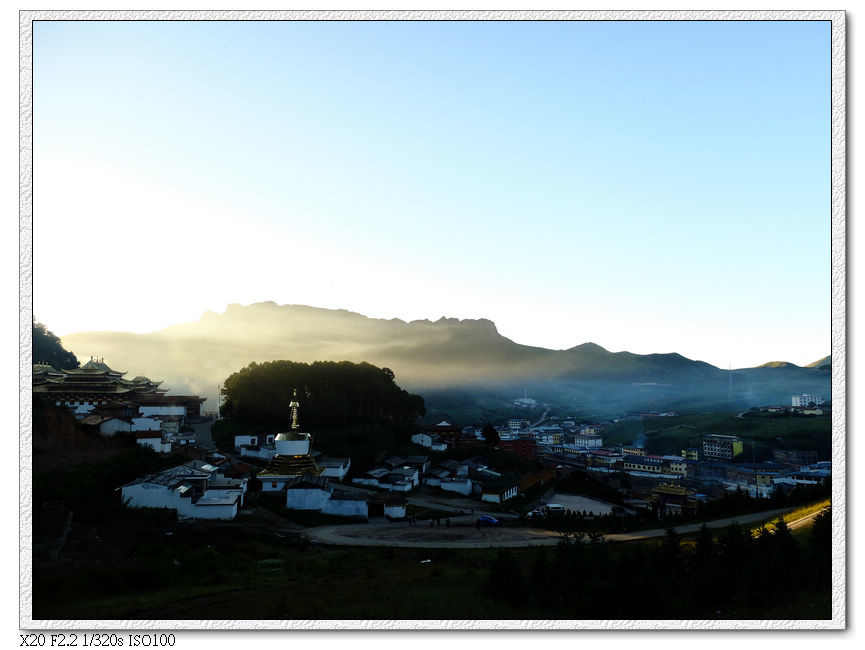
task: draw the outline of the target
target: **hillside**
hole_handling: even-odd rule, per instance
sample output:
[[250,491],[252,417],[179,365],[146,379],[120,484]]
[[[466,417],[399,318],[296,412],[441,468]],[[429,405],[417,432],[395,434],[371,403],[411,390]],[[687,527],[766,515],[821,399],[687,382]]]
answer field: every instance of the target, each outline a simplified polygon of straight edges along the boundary
[[611,352],[591,342],[562,351],[522,345],[502,336],[491,321],[447,319],[411,321],[374,319],[353,312],[265,302],[247,306],[230,305],[223,314],[206,312],[199,321],[175,325],[153,333],[93,332],[63,336],[63,345],[80,357],[98,355],[114,368],[163,380],[173,393],[191,392],[209,397],[206,408],[215,408],[218,387],[229,376],[252,362],[283,360],[310,363],[323,360],[365,362],[392,369],[400,385],[427,398],[434,409],[436,393],[460,391],[467,403],[481,397],[506,400],[522,395],[527,388],[537,400],[601,415],[614,415],[624,410],[731,410],[760,403],[787,402],[793,393],[811,392],[829,396],[830,380],[824,368],[802,368],[791,365],[732,370],[732,391],[729,371],[673,353],[640,355],[628,352]]

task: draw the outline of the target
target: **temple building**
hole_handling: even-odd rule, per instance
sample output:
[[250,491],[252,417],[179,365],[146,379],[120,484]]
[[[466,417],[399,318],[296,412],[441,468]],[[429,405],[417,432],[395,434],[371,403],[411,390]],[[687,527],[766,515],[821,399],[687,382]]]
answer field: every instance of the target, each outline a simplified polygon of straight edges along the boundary
[[167,389],[161,387],[162,381],[154,381],[142,375],[127,380],[124,372],[113,370],[100,358],[92,358],[80,368],[59,370],[47,364],[34,364],[32,378],[33,396],[70,409],[76,417],[85,424],[98,427],[105,436],[121,432],[158,431],[175,438],[181,435],[183,427],[201,418],[201,404],[206,398],[184,395],[166,395]]
[[34,396],[50,399],[57,405],[65,405],[80,414],[89,412],[95,405],[104,405],[116,401],[131,401],[137,403],[140,396],[162,394],[167,390],[159,387],[162,382],[155,382],[143,376],[138,376],[133,379],[124,379],[125,372],[116,371],[107,366],[102,359],[91,358],[88,362],[79,368],[58,370],[47,364],[34,364],[33,368],[32,383]]
[[277,434],[274,440],[275,450],[275,456],[262,471],[258,473],[257,478],[262,482],[262,491],[269,492],[278,492],[285,488],[292,479],[306,475],[317,477],[324,473],[324,468],[319,466],[315,461],[312,455],[312,434],[300,432],[299,421],[299,404],[297,400],[296,389],[291,404],[291,432]]

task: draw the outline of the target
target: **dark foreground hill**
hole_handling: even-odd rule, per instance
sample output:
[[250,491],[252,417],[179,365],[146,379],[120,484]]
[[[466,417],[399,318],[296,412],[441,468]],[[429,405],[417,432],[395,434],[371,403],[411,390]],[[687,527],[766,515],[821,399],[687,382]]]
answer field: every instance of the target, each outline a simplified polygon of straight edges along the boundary
[[353,312],[267,302],[247,306],[230,305],[223,314],[206,312],[199,321],[175,325],[153,333],[91,332],[63,336],[63,345],[78,356],[98,355],[114,368],[165,380],[172,393],[190,392],[207,396],[214,410],[219,386],[231,374],[251,363],[285,359],[308,363],[321,360],[363,362],[393,369],[400,386],[425,396],[433,407],[436,394],[461,395],[469,400],[481,394],[498,399],[514,399],[527,389],[535,399],[595,415],[615,415],[625,410],[673,410],[688,411],[731,409],[769,403],[789,403],[792,394],[807,392],[830,396],[830,373],[824,359],[815,367],[804,368],[787,364],[729,371],[673,353],[641,355],[628,352],[610,352],[590,342],[562,351],[522,345],[500,335],[492,321],[447,319],[412,321],[373,319]]

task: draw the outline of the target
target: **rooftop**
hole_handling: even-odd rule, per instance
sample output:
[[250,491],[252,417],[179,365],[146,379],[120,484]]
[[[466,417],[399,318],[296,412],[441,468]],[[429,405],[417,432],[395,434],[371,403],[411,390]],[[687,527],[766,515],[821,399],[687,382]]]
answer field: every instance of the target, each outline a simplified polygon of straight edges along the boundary
[[203,480],[209,478],[209,472],[202,471],[191,467],[183,466],[178,466],[173,468],[139,478],[124,485],[123,487],[139,484],[152,484],[170,487],[175,487],[188,480]]

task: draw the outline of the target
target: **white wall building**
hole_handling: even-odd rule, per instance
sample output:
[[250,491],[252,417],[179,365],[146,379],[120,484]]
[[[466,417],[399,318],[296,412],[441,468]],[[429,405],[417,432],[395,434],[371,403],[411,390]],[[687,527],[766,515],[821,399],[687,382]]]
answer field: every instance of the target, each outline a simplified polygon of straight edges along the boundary
[[178,405],[167,404],[157,405],[151,405],[141,404],[139,407],[139,414],[142,416],[177,416],[186,417],[186,406],[178,404]]
[[569,453],[569,449],[583,450],[586,449],[597,449],[603,446],[602,436],[596,435],[581,435],[583,434],[574,436],[574,442],[571,444],[566,444],[562,445],[564,453]]
[[219,484],[216,468],[212,466],[208,469],[183,465],[155,474],[140,478],[119,488],[124,503],[130,507],[143,507],[173,509],[177,511],[178,517],[186,517],[198,519],[232,519],[236,516],[244,494],[246,485],[245,480],[224,484],[231,479],[223,479],[223,485],[211,487],[210,483],[213,478]]
[[319,511],[326,514],[367,518],[368,514],[367,496],[335,490],[329,480],[322,476],[304,475],[288,480],[285,487],[286,497],[286,507],[291,509]]
[[481,490],[481,500],[485,502],[498,503],[503,503],[509,499],[518,495],[518,483],[514,482],[513,484],[509,484],[502,487],[493,488],[483,487]]
[[414,443],[434,451],[444,451],[447,449],[447,445],[441,441],[439,436],[435,434],[431,434],[424,432],[422,432],[411,436],[411,441]]
[[472,480],[466,477],[462,477],[458,478],[445,478],[440,480],[439,486],[442,490],[457,493],[466,496],[471,495],[473,488],[473,484]]
[[796,395],[792,396],[792,406],[797,407],[806,407],[813,403],[816,406],[823,404],[825,400],[820,395],[808,394],[804,394],[800,395]]
[[246,445],[257,446],[272,445],[275,440],[276,434],[245,434],[243,435],[236,435],[234,438],[234,444],[235,448],[240,448]]
[[318,465],[324,469],[322,476],[338,481],[342,481],[347,474],[351,466],[351,462],[350,458],[322,457],[316,461]]

